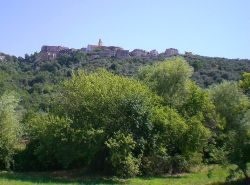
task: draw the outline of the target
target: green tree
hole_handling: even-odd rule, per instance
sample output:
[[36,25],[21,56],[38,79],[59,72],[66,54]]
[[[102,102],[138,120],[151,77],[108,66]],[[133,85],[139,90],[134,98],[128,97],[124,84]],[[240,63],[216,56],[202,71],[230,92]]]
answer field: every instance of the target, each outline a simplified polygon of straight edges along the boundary
[[209,91],[213,102],[214,102],[216,108],[216,112],[221,116],[226,119],[226,124],[228,124],[224,127],[227,129],[230,129],[238,126],[238,124],[245,112],[249,107],[250,103],[247,96],[243,93],[236,82],[231,82],[225,81],[219,85],[215,85],[211,87]]
[[[220,157],[222,156],[225,158],[221,160],[231,163],[235,164],[239,167],[237,169],[232,171],[234,175],[234,173],[240,170],[243,172],[246,178],[249,178],[247,174],[247,164],[250,160],[250,154],[249,156],[250,148],[249,125],[250,119],[249,106],[250,104],[248,98],[243,93],[236,82],[228,82],[226,81],[221,84],[214,86],[210,87],[210,93],[215,104],[217,112],[219,113],[221,117],[225,119],[225,123],[217,133],[217,136],[215,144],[218,149],[214,149],[214,154],[211,155]],[[220,156],[216,155],[216,153],[220,153]]]
[[[136,170],[140,165],[139,157],[144,151],[148,150],[153,126],[150,118],[153,107],[160,101],[160,98],[152,93],[148,87],[133,79],[119,76],[110,73],[104,70],[89,74],[81,71],[69,80],[64,82],[52,102],[52,107],[51,111],[48,115],[38,116],[30,120],[30,130],[31,141],[26,149],[31,149],[33,153],[39,161],[47,161],[48,165],[43,168],[67,168],[79,166],[91,167],[95,167],[106,172],[111,171],[117,174],[122,175],[116,166],[113,160],[113,148],[106,144],[114,140],[122,143],[126,141],[117,141],[116,133],[123,133],[125,138],[130,136],[136,144],[131,152],[127,153],[122,151],[123,149],[119,147],[121,158],[128,160],[125,166],[130,164],[135,166],[130,168],[135,170],[132,174],[137,174]],[[133,159],[138,159],[136,163]],[[121,139],[124,137],[117,137]],[[123,175],[129,175],[128,173]]]
[[248,174],[248,164],[250,161],[250,110],[248,110],[245,114],[243,118],[240,122],[237,129],[235,130],[230,131],[229,135],[228,140],[226,143],[227,149],[229,156],[229,162],[237,165],[239,170],[241,170],[245,176],[246,179],[250,180],[250,178]]
[[[152,118],[152,122],[154,123],[154,133],[152,139],[154,143],[152,147],[153,156],[150,157],[154,163],[158,163],[159,164],[156,170],[161,170],[161,173],[173,173],[177,172],[188,171],[192,166],[196,165],[200,165],[202,163],[203,149],[207,145],[210,135],[210,130],[203,125],[201,119],[197,116],[191,118],[193,119],[186,120],[179,114],[174,109],[163,107],[161,108],[159,107],[154,110]],[[153,168],[154,168],[158,165],[153,164]],[[153,171],[154,169],[150,169]]]
[[18,100],[16,99],[14,95],[5,93],[0,98],[0,169],[9,169],[13,161],[13,156],[15,153],[20,138],[21,128],[18,119],[18,114],[16,110],[18,104]]
[[239,85],[241,89],[242,88],[244,92],[248,95],[249,98],[250,96],[250,73],[248,72],[244,72],[242,75],[243,79],[239,81]]
[[193,70],[189,65],[183,58],[177,57],[178,58],[173,58],[165,61],[165,62],[153,65],[154,66],[147,66],[139,70],[138,78],[146,84],[155,92],[159,95],[163,97],[165,101],[165,105],[173,107],[177,107],[182,105],[186,98],[185,98],[189,90],[187,90]]
[[182,116],[183,115],[186,119],[192,119],[192,117],[196,116],[196,118],[201,118],[201,120],[200,120],[203,124],[209,128],[213,129],[216,128],[217,124],[220,122],[217,114],[216,113],[215,106],[208,92],[208,91],[205,90],[201,88],[192,81],[190,81],[187,88],[188,92],[186,96],[186,99],[182,106],[178,108],[178,110]]

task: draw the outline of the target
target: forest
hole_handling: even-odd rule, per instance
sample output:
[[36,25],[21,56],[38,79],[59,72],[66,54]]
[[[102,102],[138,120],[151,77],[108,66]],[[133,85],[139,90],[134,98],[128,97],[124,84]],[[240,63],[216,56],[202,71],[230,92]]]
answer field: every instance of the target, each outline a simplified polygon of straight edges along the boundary
[[112,58],[107,59],[89,60],[88,55],[78,52],[66,54],[53,61],[39,61],[35,54],[27,55],[23,58],[6,55],[6,60],[0,62],[0,170],[10,170],[19,172],[82,169],[89,173],[125,178],[143,176],[154,176],[168,174],[172,175],[190,172],[194,167],[208,165],[235,165],[228,173],[227,181],[231,181],[240,176],[249,182],[250,138],[250,61],[246,60],[205,57],[196,55],[192,56],[180,56],[168,58],[158,58],[154,60],[146,60],[139,58],[120,60]]

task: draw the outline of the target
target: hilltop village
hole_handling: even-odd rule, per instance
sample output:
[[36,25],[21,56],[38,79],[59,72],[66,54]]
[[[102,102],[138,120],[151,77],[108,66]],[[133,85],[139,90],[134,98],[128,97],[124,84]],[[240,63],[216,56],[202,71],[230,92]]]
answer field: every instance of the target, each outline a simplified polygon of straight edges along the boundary
[[[149,58],[153,59],[159,56],[159,55],[163,55],[164,57],[168,57],[180,55],[178,50],[174,48],[170,48],[166,49],[164,53],[159,54],[157,50],[146,51],[141,49],[135,49],[132,51],[126,50],[120,47],[114,46],[104,46],[102,41],[100,38],[97,45],[89,45],[80,49],[77,49],[59,46],[42,46],[41,50],[39,54],[42,60],[52,60],[63,54],[67,54],[71,53],[75,51],[80,51],[88,54],[92,57],[90,58],[93,59],[108,57],[112,57],[120,59],[135,58]],[[186,52],[185,54],[189,55],[193,54],[191,52]]]

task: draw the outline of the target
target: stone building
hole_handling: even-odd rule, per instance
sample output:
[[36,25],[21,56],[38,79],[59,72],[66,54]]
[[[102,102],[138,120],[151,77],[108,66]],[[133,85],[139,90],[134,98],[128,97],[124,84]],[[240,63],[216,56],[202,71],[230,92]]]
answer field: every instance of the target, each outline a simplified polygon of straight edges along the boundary
[[57,58],[58,56],[58,54],[50,52],[46,53],[43,53],[41,54],[42,60],[52,60]]
[[135,57],[143,57],[147,56],[147,52],[145,50],[139,49],[134,49],[131,53],[130,51],[130,56]]
[[173,48],[170,48],[165,50],[165,54],[167,57],[179,55],[179,53],[177,49]]
[[129,52],[129,50],[125,50],[121,49],[119,50],[117,50],[116,53],[115,57],[119,58],[120,59],[129,58],[130,57]]
[[171,48],[167,49],[164,53],[159,54],[157,50],[151,50],[150,52],[140,49],[134,49],[133,51],[125,50],[123,48],[115,46],[104,46],[102,41],[103,40],[99,39],[97,45],[93,45],[89,44],[86,48],[84,47],[80,49],[70,49],[66,47],[58,46],[48,46],[46,45],[42,46],[41,51],[39,55],[42,60],[52,60],[63,54],[71,54],[75,52],[76,51],[81,51],[88,54],[89,55],[91,60],[104,57],[110,58],[111,57],[115,57],[121,59],[130,58],[128,57],[143,58],[149,58],[154,59],[162,55],[163,57],[167,57],[179,54],[177,49]]
[[152,50],[149,52],[149,56],[152,57],[158,56],[158,54],[159,54],[157,50]]
[[92,53],[92,55],[98,55],[100,57],[113,57],[124,58],[129,57],[129,51],[127,50],[123,50],[123,48],[115,46],[104,46],[103,43],[101,39],[100,38],[97,45],[88,45],[85,52]]
[[58,57],[60,54],[69,52],[71,50],[67,47],[57,46],[49,46],[45,45],[47,46],[42,46],[41,50],[40,55],[43,61],[44,60],[52,60]]
[[97,52],[98,53],[100,57],[114,57],[116,53],[116,51],[105,48],[103,48],[103,49]]
[[86,49],[87,52],[91,52],[99,48],[101,48],[97,45],[88,45]]
[[115,46],[106,46],[106,48],[107,48],[114,51],[121,50],[123,50],[123,48]]
[[65,50],[69,50],[69,48],[68,47],[56,46],[50,46],[44,45],[46,46],[42,46],[41,51],[42,52],[46,52],[59,53],[61,51]]
[[97,49],[101,49],[103,47],[103,43],[101,39],[100,38],[97,45],[88,45],[86,49],[87,52],[91,52]]

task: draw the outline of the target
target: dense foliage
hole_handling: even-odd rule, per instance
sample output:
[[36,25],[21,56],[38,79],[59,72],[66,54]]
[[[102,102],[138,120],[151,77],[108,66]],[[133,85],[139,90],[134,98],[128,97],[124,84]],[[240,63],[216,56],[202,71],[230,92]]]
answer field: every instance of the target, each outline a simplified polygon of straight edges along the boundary
[[[232,71],[240,81],[225,81],[219,80],[207,89],[203,88],[211,83],[205,78],[200,79],[195,75],[200,74],[211,65],[215,65],[218,71],[221,59],[214,59],[211,63],[200,60],[212,58],[189,56],[187,61],[182,57],[175,57],[168,60],[155,62],[141,59],[132,59],[116,61],[113,57],[100,61],[89,62],[89,56],[83,53],[77,52],[72,55],[64,55],[54,61],[46,62],[37,61],[36,54],[23,58],[7,57],[7,61],[2,61],[0,66],[2,71],[0,81],[0,92],[2,96],[0,100],[0,168],[12,168],[18,170],[46,170],[83,168],[88,171],[105,174],[126,177],[140,175],[171,174],[189,171],[194,166],[210,163],[232,163],[238,166],[237,170],[243,172],[247,178],[247,164],[250,160],[250,129],[249,74],[244,72],[243,78],[239,77],[239,73]],[[12,90],[19,94],[21,108],[17,106],[18,102],[13,95],[5,92]],[[248,66],[247,61],[238,61],[246,66]],[[241,66],[241,70],[248,71],[247,67]],[[145,64],[150,64],[145,67],[138,69]],[[96,69],[98,67],[103,67],[107,69]],[[80,70],[83,66],[86,70]]]
[[18,120],[18,114],[16,111],[18,100],[13,96],[15,95],[5,93],[5,94],[0,97],[0,169],[5,168],[9,169],[12,162],[13,155],[15,154],[15,150],[18,144],[20,137],[20,133],[21,127]]
[[[93,58],[90,54],[79,51],[71,51],[73,52],[64,54],[53,60],[47,61],[41,60],[39,53],[35,53],[31,55],[25,55],[25,58],[0,54],[5,56],[5,60],[0,61],[0,94],[6,90],[4,89],[15,90],[21,97],[21,104],[26,108],[32,107],[32,109],[39,110],[46,110],[46,102],[50,95],[53,86],[64,80],[69,79],[75,70],[82,69],[89,72],[94,71],[99,68],[103,68],[115,74],[126,76],[135,76],[140,68],[147,65],[152,65],[158,61],[162,62],[166,59],[163,55],[153,58],[133,58],[123,59],[102,57],[98,58]],[[184,59],[193,67],[194,71],[192,74],[192,79],[201,87],[207,87],[213,84],[218,84],[225,80],[232,80],[237,81],[241,79],[241,72],[250,72],[250,61],[245,59],[240,60],[238,59],[231,59],[207,57],[196,55],[187,56],[183,55]]]
[[[133,176],[143,172],[155,174],[162,173],[174,173],[188,170],[190,166],[202,163],[202,151],[210,136],[210,131],[206,127],[202,110],[189,116],[180,114],[175,108],[180,106],[178,102],[168,103],[167,92],[164,94],[167,96],[157,96],[145,85],[134,79],[114,75],[106,71],[100,70],[96,72],[89,74],[85,72],[80,72],[76,74],[69,80],[64,82],[51,103],[51,108],[48,113],[41,115],[35,115],[30,118],[27,126],[28,130],[29,140],[24,156],[33,153],[34,160],[28,168],[30,169],[34,166],[38,166],[42,169],[79,167],[83,166],[104,172],[124,176]],[[164,76],[169,73],[169,76],[177,75],[171,73],[173,69],[178,70],[178,74],[185,69],[189,70],[191,74],[191,69],[185,61],[177,59],[176,60],[168,62],[164,66],[160,65],[154,68],[165,69],[166,73],[158,74]],[[178,83],[189,82],[189,76],[185,76],[184,79],[177,82],[176,86],[181,87]],[[170,96],[180,91],[180,88],[173,89]],[[183,100],[186,104],[187,107],[189,103],[187,100]],[[179,69],[178,63],[184,67]],[[161,164],[158,168],[154,166]],[[149,74],[151,70],[147,69]]]

